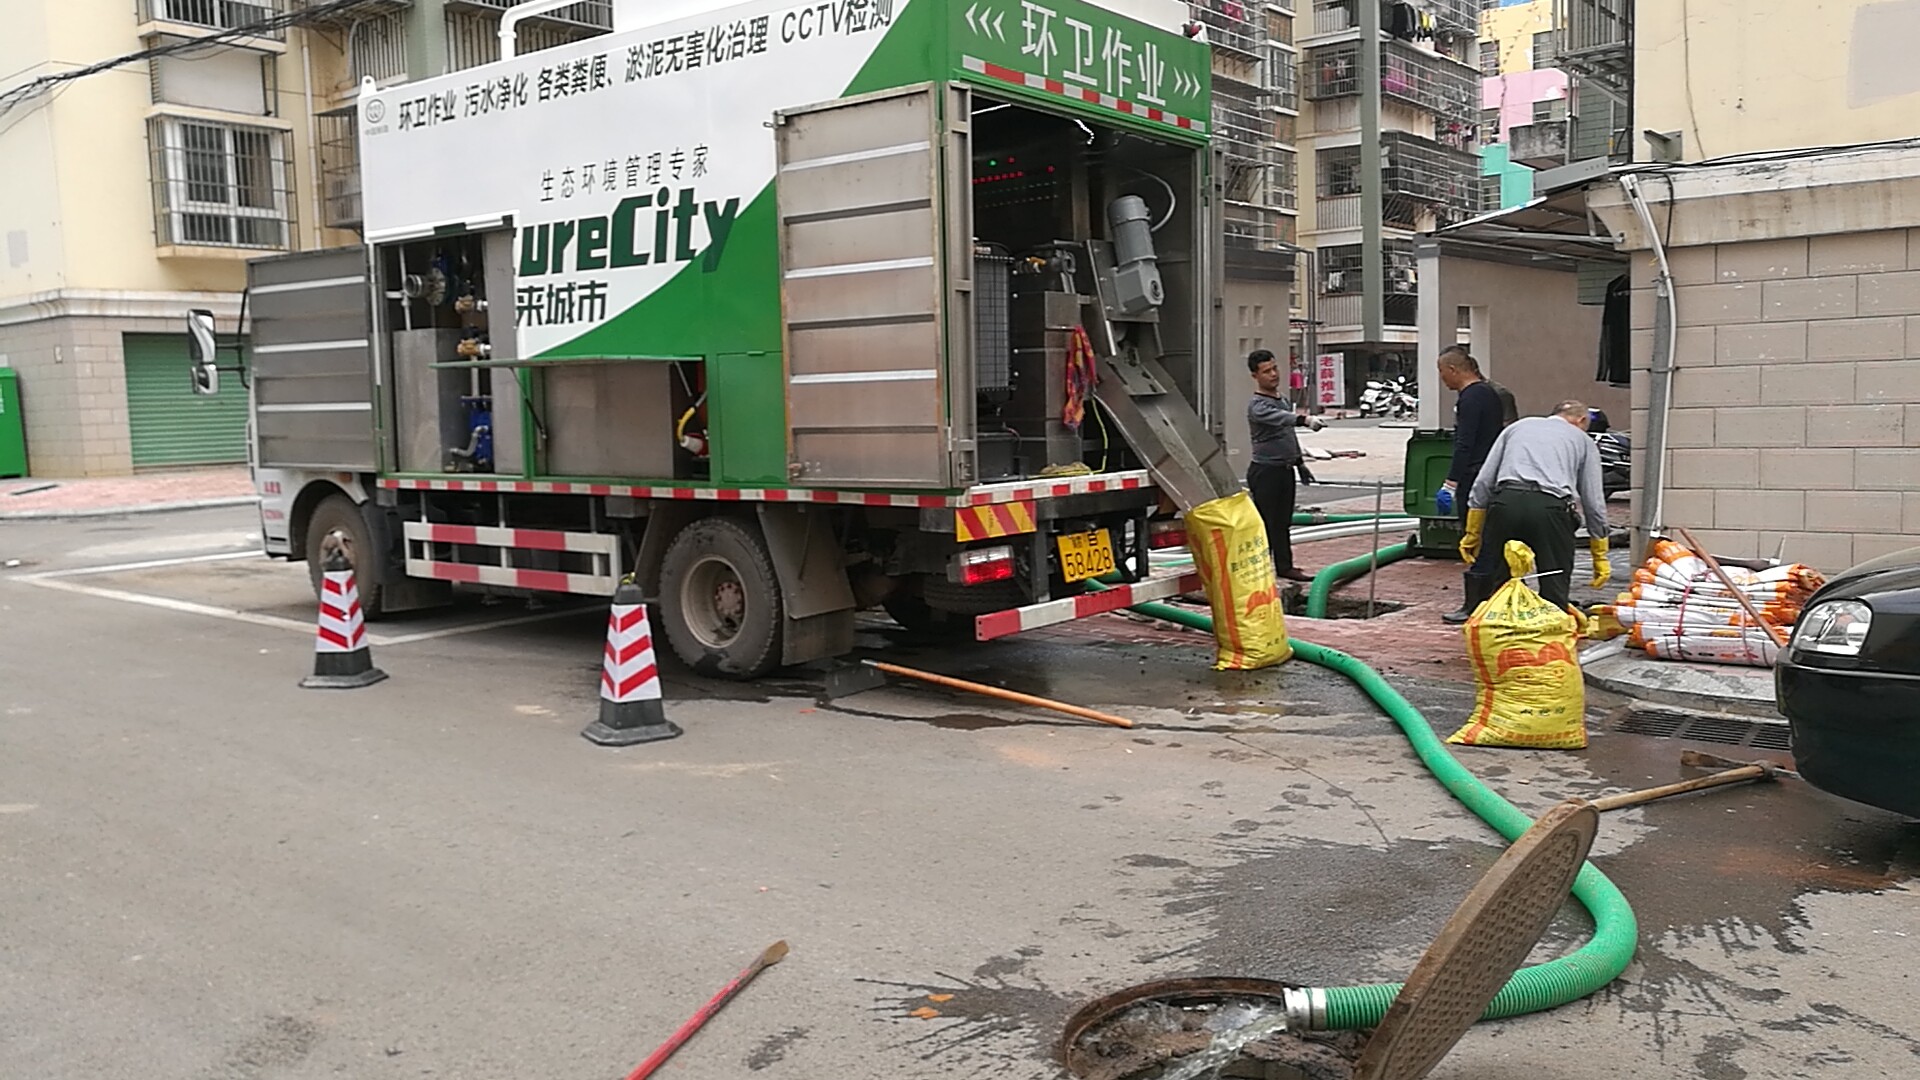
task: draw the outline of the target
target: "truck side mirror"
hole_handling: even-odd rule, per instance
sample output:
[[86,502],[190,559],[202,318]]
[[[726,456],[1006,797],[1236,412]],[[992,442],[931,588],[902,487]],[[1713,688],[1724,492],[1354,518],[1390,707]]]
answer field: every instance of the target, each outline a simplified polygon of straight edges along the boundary
[[192,389],[196,395],[209,396],[217,394],[219,389],[219,374],[217,366],[217,346],[213,311],[202,309],[193,309],[188,312],[188,337],[191,368]]

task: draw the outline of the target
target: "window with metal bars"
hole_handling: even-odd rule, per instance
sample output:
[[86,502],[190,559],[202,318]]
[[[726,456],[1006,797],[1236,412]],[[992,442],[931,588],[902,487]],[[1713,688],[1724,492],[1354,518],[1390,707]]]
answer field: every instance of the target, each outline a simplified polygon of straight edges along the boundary
[[1551,30],[1532,34],[1532,65],[1535,70],[1551,68],[1556,55],[1556,36]]
[[1535,123],[1558,121],[1566,119],[1568,115],[1566,98],[1553,98],[1546,100],[1534,102],[1532,106],[1532,118]]
[[1478,62],[1479,70],[1484,77],[1497,77],[1500,73],[1500,42],[1491,40],[1484,40],[1478,43]]
[[204,246],[288,250],[291,245],[291,180],[286,133],[276,130],[161,115],[148,121],[156,213],[156,237],[159,245]]
[[[286,0],[253,0],[247,3],[236,0],[141,0],[140,15],[142,22],[158,21],[178,23],[218,30],[230,30],[257,25],[286,11]],[[259,35],[275,39],[284,38],[284,30],[278,29]]]

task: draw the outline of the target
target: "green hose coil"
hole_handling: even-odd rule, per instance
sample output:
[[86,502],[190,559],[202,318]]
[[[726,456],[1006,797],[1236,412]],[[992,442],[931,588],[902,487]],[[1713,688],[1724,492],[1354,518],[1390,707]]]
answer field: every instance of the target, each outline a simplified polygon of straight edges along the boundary
[[[1551,1009],[1598,992],[1618,977],[1631,962],[1637,947],[1637,918],[1617,886],[1589,862],[1580,870],[1571,891],[1594,919],[1594,933],[1586,944],[1569,955],[1517,971],[1488,1007],[1481,1019],[1498,1019]],[[1293,639],[1294,657],[1346,676],[1386,712],[1407,737],[1419,758],[1452,795],[1512,843],[1534,824],[1526,814],[1482,783],[1451,755],[1426,719],[1375,671],[1347,653]],[[1321,991],[1326,1000],[1325,1030],[1370,1028],[1379,1024],[1403,983],[1327,988]],[[1212,633],[1211,617],[1158,603],[1133,605],[1134,611]]]
[[1329,565],[1316,573],[1309,587],[1305,616],[1323,620],[1326,616],[1328,599],[1333,587],[1368,572],[1371,567],[1401,560],[1412,554],[1411,544],[1405,542],[1381,548],[1377,551]]

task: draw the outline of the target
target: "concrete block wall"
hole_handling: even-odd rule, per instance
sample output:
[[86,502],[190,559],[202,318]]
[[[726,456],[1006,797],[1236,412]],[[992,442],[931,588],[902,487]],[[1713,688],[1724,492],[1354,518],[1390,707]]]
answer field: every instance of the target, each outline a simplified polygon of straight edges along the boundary
[[18,373],[30,471],[33,476],[63,478],[122,475],[132,472],[122,333],[153,330],[178,331],[178,325],[161,320],[64,317],[0,326],[0,353]]
[[[1667,527],[1686,526],[1719,555],[1769,558],[1777,553],[1831,572],[1900,548],[1920,546],[1920,228],[1671,249],[1668,254],[1676,286],[1678,337],[1669,430],[1670,462],[1664,516]],[[1646,432],[1655,305],[1652,258],[1639,252],[1633,264],[1633,433]],[[1642,446],[1636,445],[1635,480],[1645,476]]]

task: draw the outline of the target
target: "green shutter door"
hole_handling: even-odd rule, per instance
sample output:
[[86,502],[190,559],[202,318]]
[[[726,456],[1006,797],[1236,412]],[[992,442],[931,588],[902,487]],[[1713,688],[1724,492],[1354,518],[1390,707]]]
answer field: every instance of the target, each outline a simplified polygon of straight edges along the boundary
[[246,462],[247,391],[233,373],[222,372],[219,394],[202,398],[192,393],[187,336],[183,335],[124,334],[125,374],[133,466],[142,467]]

